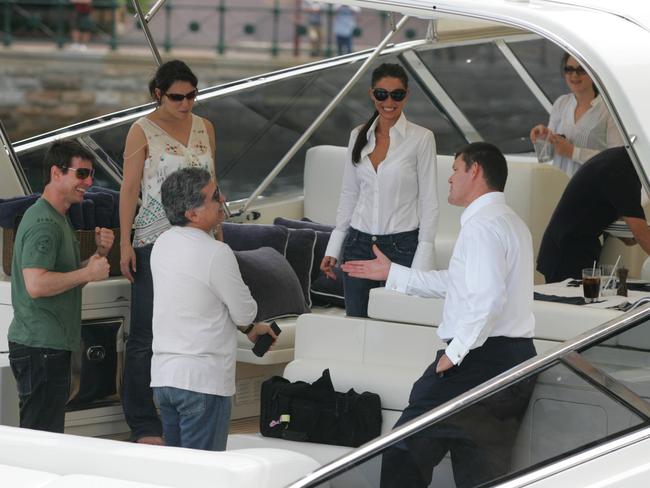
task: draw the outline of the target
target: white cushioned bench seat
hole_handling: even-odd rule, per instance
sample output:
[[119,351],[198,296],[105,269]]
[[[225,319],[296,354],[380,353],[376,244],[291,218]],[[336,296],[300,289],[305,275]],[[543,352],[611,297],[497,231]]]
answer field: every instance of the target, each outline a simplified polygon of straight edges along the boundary
[[[533,311],[536,319],[535,334],[536,339],[560,342],[565,341],[621,315],[620,311],[534,300],[533,305]],[[445,299],[415,297],[382,288],[371,290],[368,312],[370,317],[380,320],[391,321],[399,320],[408,323],[432,326],[438,326],[442,320],[442,311]]]
[[[292,381],[302,380],[312,382],[320,377],[324,369],[329,368],[335,390],[344,392],[353,387],[357,392],[370,391],[379,394],[382,402],[382,434],[390,431],[406,405],[412,384],[433,359],[436,350],[444,345],[437,337],[435,328],[362,319],[338,317],[313,313],[300,316],[297,322],[296,335],[296,358],[285,367],[284,377]],[[228,449],[247,448],[259,446],[289,449],[304,453],[322,464],[328,463],[350,451],[350,447],[325,445],[306,442],[296,442],[264,437],[259,434],[237,434],[228,437]],[[349,479],[345,481],[338,480],[337,486],[356,486],[357,482]]]
[[299,318],[296,336],[296,353],[294,361],[286,366],[284,376],[291,381],[299,380],[312,381],[319,378],[324,368],[329,368],[334,386],[337,391],[346,391],[351,388],[367,390],[380,394],[383,409],[401,410],[406,406],[411,386],[434,357],[435,351],[443,346],[434,329],[415,325],[351,318],[337,318],[314,314],[306,314]]
[[[295,329],[298,316],[275,319],[282,332],[278,339],[271,349],[261,358],[254,355],[252,352],[253,345],[244,334],[237,334],[238,346],[237,357],[237,361],[260,365],[284,364],[294,360]],[[312,312],[317,314],[342,317],[345,316],[345,310],[337,307],[328,307],[312,306]]]
[[[76,484],[60,484],[51,486],[103,486],[121,488],[146,486],[187,487],[215,486],[215,481],[221,486],[235,487],[282,487],[310,472],[319,465],[316,461],[302,454],[292,451],[273,449],[251,449],[222,453],[169,447],[149,446],[118,441],[51,433],[4,426],[0,426],[0,465],[26,469],[26,479],[38,482],[39,476],[30,471],[39,471],[62,477],[77,476],[110,478],[119,481],[129,481],[137,484],[103,484],[90,481]],[[3,476],[2,486],[13,486],[4,482]]]
[[[320,377],[324,369],[329,368],[335,390],[344,392],[353,387],[357,392],[370,391],[380,395],[382,406],[382,434],[390,431],[408,402],[409,394],[413,383],[433,360],[436,351],[444,346],[436,334],[436,328],[409,324],[315,314],[306,314],[299,317],[296,329],[296,358],[286,366],[283,376],[291,381],[302,380],[312,382]],[[348,452],[352,448],[303,442],[295,442],[263,437],[259,434],[229,435],[228,449],[260,446],[289,448],[304,453],[324,464],[330,462]],[[334,486],[378,486],[378,458],[358,471],[348,473],[349,478],[335,480]]]
[[[527,224],[532,234],[535,256],[538,252],[540,242],[551,215],[568,181],[568,175],[553,166],[540,164],[530,157],[516,155],[507,157],[509,174],[505,192],[507,202]],[[338,146],[317,146],[309,149],[306,154],[304,180],[304,216],[321,223],[335,224],[344,166],[347,156],[347,148]],[[453,156],[437,155],[437,187],[439,202],[439,222],[435,241],[437,269],[446,269],[460,228],[460,216],[464,208],[450,205],[447,201],[449,190],[448,179],[452,172]]]
[[47,472],[24,468],[0,464],[0,479],[3,486],[14,488],[42,488],[48,486],[49,483],[59,477],[59,475]]

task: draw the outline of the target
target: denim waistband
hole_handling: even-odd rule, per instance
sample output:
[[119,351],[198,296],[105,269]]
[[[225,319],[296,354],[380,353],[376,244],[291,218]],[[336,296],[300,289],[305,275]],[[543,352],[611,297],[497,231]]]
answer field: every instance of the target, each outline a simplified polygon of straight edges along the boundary
[[363,241],[381,243],[391,243],[405,238],[412,237],[418,238],[419,234],[419,229],[391,234],[380,235],[368,234],[350,227],[348,231],[348,238],[357,241]]

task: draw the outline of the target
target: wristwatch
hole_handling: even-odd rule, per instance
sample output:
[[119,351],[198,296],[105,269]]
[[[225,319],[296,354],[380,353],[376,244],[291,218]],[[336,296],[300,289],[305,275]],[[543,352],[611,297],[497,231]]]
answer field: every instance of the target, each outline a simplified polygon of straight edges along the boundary
[[255,325],[256,324],[252,323],[243,330],[242,331],[245,335],[249,335],[247,334],[253,329]]

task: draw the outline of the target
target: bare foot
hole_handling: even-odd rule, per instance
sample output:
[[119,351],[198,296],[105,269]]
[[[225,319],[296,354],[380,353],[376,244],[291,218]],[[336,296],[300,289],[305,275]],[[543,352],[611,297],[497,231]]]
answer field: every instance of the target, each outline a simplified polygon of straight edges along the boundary
[[136,440],[136,443],[152,445],[157,445],[162,446],[166,445],[162,437],[158,436],[145,436]]

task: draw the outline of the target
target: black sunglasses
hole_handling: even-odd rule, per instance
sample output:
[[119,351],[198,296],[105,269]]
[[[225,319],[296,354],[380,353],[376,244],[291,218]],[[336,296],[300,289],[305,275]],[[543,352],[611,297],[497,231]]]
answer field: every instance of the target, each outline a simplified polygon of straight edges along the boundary
[[175,102],[182,102],[185,98],[189,101],[191,101],[195,99],[198,93],[196,89],[186,94],[169,93],[165,93],[165,97],[166,96],[171,100]]
[[398,102],[401,101],[406,97],[407,91],[403,89],[397,89],[389,92],[385,89],[379,88],[375,88],[372,92],[375,99],[379,101],[384,101],[390,96],[393,100]]
[[217,185],[214,194],[213,192],[212,200],[216,202],[220,202],[221,198],[221,194],[219,186]]
[[581,76],[586,74],[586,71],[580,66],[576,67],[570,66],[565,66],[563,69],[564,74],[568,75],[574,73]]
[[89,177],[94,177],[95,172],[94,168],[81,168],[65,167],[65,166],[61,168],[65,170],[70,170],[74,171],[76,176],[78,180],[83,180]]

